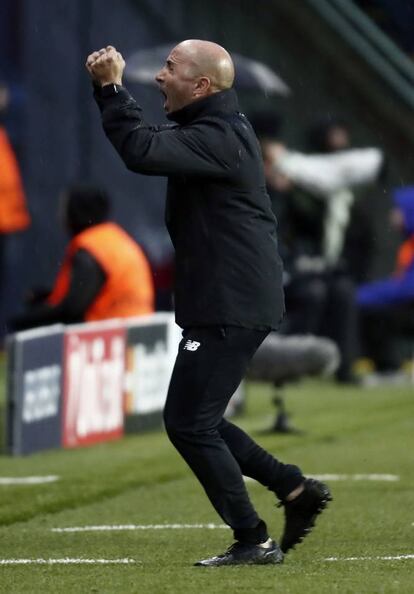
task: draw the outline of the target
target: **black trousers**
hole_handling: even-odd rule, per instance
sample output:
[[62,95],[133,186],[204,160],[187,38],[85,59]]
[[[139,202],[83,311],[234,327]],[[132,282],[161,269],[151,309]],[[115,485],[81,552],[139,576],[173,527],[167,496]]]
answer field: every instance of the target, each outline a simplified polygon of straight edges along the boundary
[[223,520],[233,529],[237,540],[255,543],[263,542],[268,537],[266,526],[258,516],[249,498],[242,475],[250,476],[277,494],[282,500],[303,481],[303,476],[296,466],[281,463],[257,444],[242,430],[223,418],[227,404],[243,378],[250,360],[268,332],[235,327],[211,327],[191,328],[184,331],[171,380],[164,415],[164,421],[169,438],[197,477],[214,507]]
[[296,276],[286,291],[287,300],[288,322],[287,333],[292,334],[298,334],[309,333],[318,336],[326,336],[332,339],[338,346],[341,356],[340,366],[337,372],[338,379],[350,377],[357,350],[357,313],[354,282],[348,275],[333,272],[322,274],[304,274]]

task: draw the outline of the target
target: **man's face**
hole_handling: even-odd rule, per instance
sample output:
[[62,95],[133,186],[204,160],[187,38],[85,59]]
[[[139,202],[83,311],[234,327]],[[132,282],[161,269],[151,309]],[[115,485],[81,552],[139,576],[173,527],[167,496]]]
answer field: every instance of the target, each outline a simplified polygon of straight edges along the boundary
[[195,100],[193,93],[195,89],[196,79],[193,72],[194,65],[189,56],[180,46],[176,46],[170,53],[163,68],[156,74],[156,80],[165,99],[164,104],[164,108],[167,113],[173,112],[178,110]]

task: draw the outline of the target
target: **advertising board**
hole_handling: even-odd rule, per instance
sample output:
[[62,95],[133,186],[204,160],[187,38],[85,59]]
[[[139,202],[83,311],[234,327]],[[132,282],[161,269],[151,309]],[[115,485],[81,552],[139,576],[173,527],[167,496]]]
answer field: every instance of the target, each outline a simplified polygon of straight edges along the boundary
[[123,408],[125,356],[125,329],[120,323],[102,324],[68,327],[64,340],[63,420],[63,447],[75,447],[121,437],[123,433]]
[[126,414],[145,414],[161,410],[164,405],[172,369],[173,362],[168,347],[168,339],[169,327],[167,323],[160,322],[143,326],[129,327],[127,334],[126,396]]
[[61,443],[61,402],[62,380],[63,325],[49,327],[17,333],[7,341],[8,382],[7,425],[7,444],[9,452],[13,454],[26,454],[48,448],[59,447]]

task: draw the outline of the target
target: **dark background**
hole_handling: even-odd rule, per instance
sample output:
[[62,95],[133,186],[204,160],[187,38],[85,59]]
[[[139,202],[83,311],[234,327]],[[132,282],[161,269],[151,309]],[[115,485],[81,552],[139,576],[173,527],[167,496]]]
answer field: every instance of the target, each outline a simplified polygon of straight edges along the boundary
[[[203,38],[218,42],[228,49],[265,62],[283,77],[292,89],[291,98],[267,97],[259,93],[240,93],[242,109],[247,112],[262,107],[273,107],[284,115],[286,140],[299,148],[303,140],[303,130],[318,114],[335,113],[346,117],[351,124],[356,145],[379,145],[386,149],[397,185],[413,182],[414,115],[405,115],[404,109],[393,95],[337,36],[323,26],[305,3],[295,1],[233,0],[194,2],[178,0],[56,0],[50,3],[38,0],[2,0],[0,11],[0,78],[12,85],[13,101],[8,126],[20,160],[29,208],[34,222],[28,232],[8,238],[6,276],[2,283],[1,326],[4,332],[4,319],[21,308],[23,293],[32,285],[48,285],[52,282],[67,241],[58,221],[57,209],[59,190],[70,182],[95,182],[107,188],[114,201],[114,218],[142,244],[154,266],[159,266],[171,253],[171,246],[163,225],[163,214],[165,181],[159,178],[140,176],[127,171],[103,134],[84,64],[89,52],[109,44],[115,45],[126,57],[138,49],[175,42],[187,38]],[[390,202],[388,185],[367,203],[377,221],[378,256],[373,266],[373,276],[391,270],[396,240],[385,219]],[[160,97],[155,86],[127,85],[142,105],[148,121],[159,122],[164,120]]]

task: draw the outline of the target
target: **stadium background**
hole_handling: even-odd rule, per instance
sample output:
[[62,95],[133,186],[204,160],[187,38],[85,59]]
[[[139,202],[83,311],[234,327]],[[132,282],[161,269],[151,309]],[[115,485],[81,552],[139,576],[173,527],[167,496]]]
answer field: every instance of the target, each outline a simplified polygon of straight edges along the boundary
[[[191,565],[197,559],[219,551],[229,543],[229,534],[222,530],[188,529],[184,526],[217,525],[218,519],[193,477],[161,431],[137,434],[91,447],[43,452],[29,456],[0,456],[0,538],[3,552],[0,561],[0,592],[132,592],[186,594],[207,590],[214,593],[245,592],[388,594],[411,594],[414,558],[412,500],[414,485],[412,466],[413,386],[384,386],[369,390],[318,379],[287,386],[285,393],[294,424],[305,432],[298,435],[277,435],[269,431],[273,418],[274,386],[253,383],[248,385],[246,414],[237,422],[267,449],[288,460],[297,460],[309,473],[328,474],[335,500],[313,535],[277,569],[247,567],[221,572],[200,572]],[[163,180],[129,175],[104,139],[83,66],[88,51],[112,41],[128,56],[134,50],[187,37],[208,37],[233,50],[268,63],[286,80],[293,92],[289,99],[244,93],[241,97],[243,110],[272,105],[286,115],[286,137],[296,146],[300,146],[303,130],[317,112],[338,111],[352,122],[356,144],[378,144],[386,149],[398,184],[413,183],[414,114],[353,49],[322,20],[312,6],[329,0],[223,0],[219,1],[151,0],[2,0],[0,7],[0,75],[13,86],[15,101],[9,124],[21,160],[33,225],[21,242],[12,237],[8,247],[7,315],[17,308],[25,287],[51,280],[66,241],[56,221],[57,192],[72,180],[97,181],[108,187],[116,200],[116,218],[143,244],[154,262],[170,249],[163,225]],[[367,205],[375,214],[379,240],[375,271],[390,270],[395,240],[384,221],[390,197],[386,193]],[[248,491],[277,538],[281,532],[281,515],[271,495],[251,482]],[[146,86],[131,86],[151,119],[163,118],[158,92]],[[0,358],[0,443],[3,439],[6,379],[4,359]],[[54,479],[43,484],[19,484],[19,479],[35,476]],[[131,558],[131,564],[104,565],[98,561]],[[76,532],[70,530],[98,525],[111,530]],[[180,529],[148,529],[152,526],[173,525]]]
[[[62,256],[65,238],[57,221],[57,196],[62,187],[73,181],[99,182],[114,196],[116,219],[143,245],[154,265],[159,265],[172,251],[163,223],[164,179],[129,174],[104,139],[96,107],[91,97],[90,85],[83,66],[87,54],[93,49],[112,43],[127,57],[137,50],[190,37],[207,38],[219,42],[230,50],[264,62],[282,76],[293,91],[289,98],[267,97],[260,92],[240,93],[242,109],[248,113],[251,109],[275,107],[285,118],[285,138],[300,147],[304,129],[318,113],[338,113],[350,121],[356,144],[380,145],[386,149],[397,183],[409,183],[413,172],[414,112],[395,102],[394,93],[353,49],[324,22],[308,0],[299,3],[238,0],[191,2],[180,0],[68,0],[44,3],[34,0],[3,0],[0,15],[0,70],[4,79],[13,85],[18,98],[11,115],[10,127],[21,163],[33,224],[22,241],[10,240],[7,253],[7,278],[3,316],[10,316],[19,306],[24,292],[29,286],[49,283]],[[391,270],[396,238],[386,227],[385,219],[389,196],[375,196],[375,203],[367,201],[366,208],[375,210],[378,232],[378,256],[373,266],[373,275]],[[159,122],[164,118],[156,87],[128,84],[129,89],[139,98],[149,121]]]

